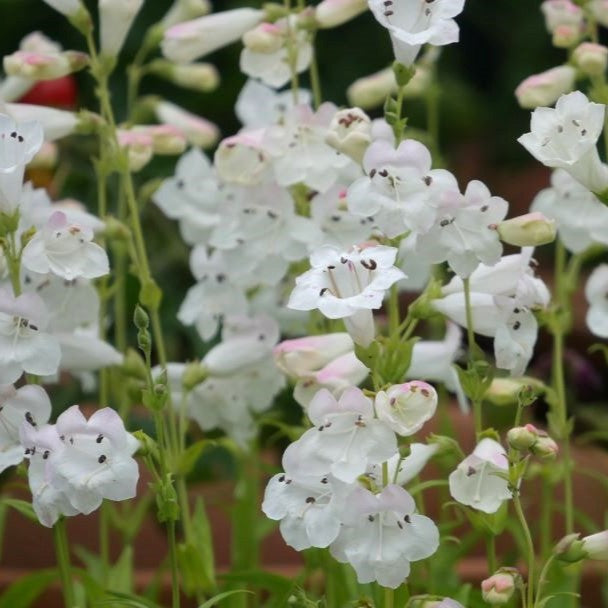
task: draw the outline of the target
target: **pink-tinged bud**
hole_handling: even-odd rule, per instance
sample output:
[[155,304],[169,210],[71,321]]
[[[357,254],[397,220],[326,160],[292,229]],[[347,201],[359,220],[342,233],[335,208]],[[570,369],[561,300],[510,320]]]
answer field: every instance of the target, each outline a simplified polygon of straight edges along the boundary
[[587,3],[587,7],[598,22],[601,26],[608,27],[608,0],[591,0]]
[[169,125],[138,125],[132,128],[132,131],[150,136],[152,138],[154,154],[163,155],[178,155],[184,152],[187,146],[187,141],[186,137],[182,131],[176,127]]
[[187,64],[175,64],[166,60],[158,59],[149,64],[150,73],[166,79],[182,87],[193,90],[204,92],[210,92],[218,87],[220,80],[219,73],[215,66],[209,63],[203,62]]
[[524,425],[526,426],[515,427],[509,430],[507,434],[507,440],[510,447],[521,452],[526,452],[538,441],[538,433],[536,428],[532,425]]
[[141,169],[152,159],[154,151],[154,143],[153,138],[149,134],[132,130],[119,130],[117,133],[119,145],[127,151],[129,165],[129,169],[133,172],[137,172]]
[[67,75],[84,68],[89,64],[89,56],[84,53],[73,51],[38,53],[40,52],[18,51],[3,58],[4,71],[11,76],[17,76],[34,80],[53,80]]
[[409,436],[417,432],[435,413],[438,401],[437,393],[431,385],[421,381],[412,381],[407,383],[391,386],[385,391],[378,392],[375,401],[375,407],[378,418],[382,420],[396,433],[403,436]]
[[602,45],[590,42],[584,42],[577,47],[573,54],[573,58],[577,66],[588,76],[598,76],[604,73],[608,64],[608,48]]
[[269,164],[269,156],[263,146],[264,129],[250,131],[244,131],[223,140],[216,151],[214,159],[218,175],[226,182],[249,186],[259,183]]
[[541,6],[541,10],[544,14],[546,27],[549,32],[553,33],[557,27],[564,25],[572,26],[576,28],[580,31],[583,27],[584,19],[584,14],[581,8],[575,4],[570,0],[545,0]]
[[99,0],[98,6],[100,25],[100,49],[102,54],[108,57],[115,57],[119,54],[128,33],[133,23],[143,4],[143,0]]
[[49,141],[45,141],[28,166],[31,169],[52,169],[57,165],[58,155],[58,150],[57,145]]
[[557,26],[553,32],[552,39],[552,44],[558,48],[564,48],[566,49],[572,47],[578,43],[581,37],[582,33],[578,27],[567,24]]
[[509,219],[498,224],[497,230],[500,238],[503,242],[520,247],[533,246],[538,246],[555,241],[557,230],[555,221],[546,217],[541,212],[533,212],[524,215]]
[[190,112],[176,105],[166,101],[160,101],[155,106],[155,112],[158,120],[163,123],[173,126],[177,128],[184,133],[190,143],[203,148],[209,148],[216,144],[219,137],[219,130],[217,126],[209,121]]
[[368,4],[366,0],[324,0],[319,3],[315,9],[315,19],[319,27],[324,29],[336,27],[352,19],[367,10]]
[[347,333],[333,333],[323,335],[311,336],[283,341],[273,348],[273,352],[276,365],[287,375],[297,378],[321,369],[338,357],[354,350],[353,341]]
[[537,440],[530,448],[531,453],[540,458],[548,460],[553,459],[556,457],[559,450],[557,443],[544,431],[537,429]]
[[450,598],[444,598],[432,595],[420,595],[411,597],[407,604],[408,608],[463,608],[462,604]]
[[347,109],[338,111],[333,118],[326,136],[326,142],[334,148],[350,157],[357,162],[361,163],[364,155],[372,139],[372,127],[371,120],[367,114],[359,108],[355,108]]
[[492,605],[504,605],[512,598],[518,586],[521,582],[521,576],[515,568],[509,568],[505,567],[500,569],[489,578],[482,581],[481,586],[482,596],[485,601]]
[[608,561],[608,530],[604,530],[604,531],[588,536],[582,538],[582,548],[585,553],[587,558],[594,560]]
[[61,46],[40,32],[32,32],[24,37],[21,41],[19,46],[19,50],[45,54],[48,53],[59,53],[63,50]]
[[212,14],[174,25],[165,31],[162,43],[162,51],[165,57],[175,62],[186,63],[210,53],[239,39],[249,30],[256,26],[264,17],[264,11],[248,8],[242,8]]
[[570,66],[565,65],[554,68],[542,73],[531,76],[526,79],[519,85],[515,91],[515,95],[521,107],[527,109],[533,109],[539,106],[550,106],[563,94],[572,90],[574,86],[576,75],[576,70]]
[[243,35],[243,43],[245,47],[254,52],[261,53],[274,53],[280,50],[285,42],[285,33],[283,29],[276,24],[268,23],[261,23],[254,28]]

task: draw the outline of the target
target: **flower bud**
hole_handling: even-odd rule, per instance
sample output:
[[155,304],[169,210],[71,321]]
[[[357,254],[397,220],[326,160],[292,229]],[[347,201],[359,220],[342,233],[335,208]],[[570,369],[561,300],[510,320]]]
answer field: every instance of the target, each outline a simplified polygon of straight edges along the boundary
[[131,238],[131,233],[129,228],[122,222],[112,216],[104,217],[104,228],[103,232],[105,237],[109,240],[118,241],[129,241]]
[[578,43],[581,37],[581,30],[575,26],[565,24],[557,26],[555,29],[552,36],[552,44],[558,48],[569,48]]
[[183,132],[176,127],[169,125],[136,125],[130,131],[148,136],[152,139],[153,153],[160,155],[178,155],[183,153],[187,145],[187,140]]
[[371,120],[368,115],[359,108],[355,107],[350,109],[340,110],[334,116],[330,124],[326,137],[326,142],[334,148],[350,157],[357,162],[361,163],[366,150],[371,142],[371,133],[372,127]]
[[269,163],[269,157],[263,146],[263,129],[253,131],[244,131],[223,140],[216,151],[214,160],[218,174],[224,181],[247,186],[258,184]]
[[173,25],[205,15],[212,11],[210,0],[174,0],[173,4],[161,21],[161,27],[165,29]]
[[403,436],[409,436],[421,429],[425,422],[429,420],[435,413],[438,401],[437,393],[431,385],[421,381],[413,381],[406,383],[392,386],[386,391],[381,391],[377,393],[375,401],[375,408],[379,419],[384,421],[393,431]]
[[100,25],[100,50],[102,54],[108,57],[115,57],[119,54],[128,33],[132,25],[134,20],[141,8],[144,0],[99,0],[98,6]]
[[245,47],[254,52],[259,53],[274,53],[280,50],[286,40],[282,28],[275,24],[269,23],[261,23],[254,28],[243,35],[243,43]]
[[83,10],[83,7],[80,0],[44,0],[47,4],[59,12],[68,17],[72,17],[76,16],[79,12]]
[[606,69],[608,62],[608,48],[602,45],[590,42],[584,42],[577,47],[573,54],[573,58],[577,66],[588,76],[597,76],[603,74]]
[[307,373],[322,369],[326,365],[338,357],[353,350],[354,346],[353,341],[347,333],[332,333],[323,335],[311,336],[296,339],[286,340],[276,345],[273,350],[274,359],[278,368],[288,375],[295,378],[301,377]]
[[531,377],[526,377],[516,378],[507,377],[503,378],[494,378],[489,388],[484,395],[484,399],[497,406],[504,406],[517,405],[520,397],[521,391],[529,389],[538,393],[544,391],[544,384],[540,381]]
[[443,598],[439,596],[429,595],[420,595],[411,597],[407,604],[407,608],[463,608],[463,606],[458,602],[450,598]]
[[576,75],[576,71],[572,66],[565,65],[556,67],[542,73],[531,76],[526,79],[516,88],[515,93],[519,104],[522,108],[529,109],[533,109],[539,106],[550,106],[563,94],[573,90]]
[[84,68],[89,63],[89,56],[85,53],[74,51],[39,53],[40,52],[18,51],[4,57],[3,64],[6,73],[11,76],[18,76],[34,80],[51,80],[59,78]]
[[557,443],[544,431],[538,431],[538,440],[529,448],[532,453],[540,458],[549,460],[555,458],[559,450]]
[[204,92],[209,92],[217,88],[220,80],[219,73],[213,64],[203,62],[188,64],[174,64],[165,60],[160,59],[153,61],[150,65],[150,72],[168,80],[179,86],[189,89]]
[[507,436],[507,440],[511,448],[522,452],[526,452],[538,441],[538,433],[536,428],[532,425],[527,425],[513,428],[508,431]]
[[28,34],[22,39],[19,46],[19,50],[35,53],[40,53],[44,54],[49,53],[60,53],[62,50],[62,46],[55,42],[40,32],[36,31]]
[[587,558],[594,560],[608,561],[608,530],[604,530],[604,531],[582,538],[582,548],[585,553]]
[[502,605],[508,603],[514,594],[521,581],[521,577],[518,571],[514,568],[509,568],[505,567],[499,569],[496,573],[481,583],[482,596],[485,601],[492,605]]
[[137,329],[141,330],[145,329],[149,327],[150,320],[148,314],[143,307],[137,304],[134,313],[134,323]]
[[509,219],[498,224],[497,230],[501,240],[506,243],[520,247],[533,246],[538,246],[549,243],[555,240],[557,230],[555,220],[549,219],[539,212],[533,212],[524,215]]
[[601,26],[608,27],[608,0],[591,0],[587,3],[587,7],[598,22]]
[[155,112],[157,117],[160,122],[176,127],[183,132],[191,144],[204,148],[212,147],[216,142],[219,136],[219,130],[217,126],[203,118],[195,115],[174,104],[164,101],[160,101],[155,106]]
[[367,10],[368,4],[366,0],[323,0],[315,7],[315,19],[319,27],[323,29],[336,27],[352,19]]
[[154,144],[153,139],[149,134],[142,132],[137,132],[133,130],[118,130],[117,135],[119,145],[127,152],[128,163],[130,171],[135,172],[140,170],[152,159],[154,152]]
[[122,370],[127,376],[141,380],[146,380],[147,376],[147,367],[143,359],[135,349],[129,347],[125,355],[122,366]]
[[208,376],[208,370],[199,362],[193,362],[186,365],[186,366],[182,375],[182,385],[186,391],[190,391],[198,385],[205,381]]
[[560,26],[567,25],[582,31],[584,20],[584,14],[581,8],[570,0],[545,0],[540,7],[544,15],[547,29],[551,34]]
[[573,533],[564,537],[558,542],[553,551],[559,560],[571,563],[575,563],[583,560],[587,557],[587,553],[583,550],[583,543],[580,539],[580,533]]

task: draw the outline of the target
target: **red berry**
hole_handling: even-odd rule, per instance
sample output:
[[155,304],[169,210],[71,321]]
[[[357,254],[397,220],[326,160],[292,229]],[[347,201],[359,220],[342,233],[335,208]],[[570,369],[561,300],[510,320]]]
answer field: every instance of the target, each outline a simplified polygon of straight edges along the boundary
[[19,102],[37,105],[52,106],[67,109],[73,109],[76,107],[77,95],[77,85],[75,80],[71,74],[57,79],[39,82],[27,93],[19,100]]

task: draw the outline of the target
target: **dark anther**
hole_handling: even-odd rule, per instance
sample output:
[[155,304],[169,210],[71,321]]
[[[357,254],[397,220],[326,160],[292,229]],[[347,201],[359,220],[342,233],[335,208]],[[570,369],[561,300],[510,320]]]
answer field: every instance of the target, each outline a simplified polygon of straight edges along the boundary
[[377,263],[375,260],[371,259],[367,261],[362,259],[360,262],[363,267],[371,271],[371,270],[375,270],[377,267]]
[[369,516],[368,514],[368,520],[371,522],[375,521],[374,520],[374,516],[370,514]]
[[325,477],[321,479],[321,483],[326,484],[328,483],[328,481],[327,477]]
[[387,170],[388,169],[384,169],[380,171],[379,170],[379,175],[386,178],[389,174]]
[[514,331],[515,330],[517,330],[521,327],[521,323],[518,321],[516,321],[513,326]]
[[410,522],[411,524],[411,520],[409,515],[405,515],[404,517],[404,521],[409,524]]
[[403,524],[399,521],[397,521],[397,524],[400,529],[403,529]]
[[36,427],[36,423],[33,418],[31,413],[30,412],[26,412],[25,416],[25,420],[31,425]]
[[96,439],[96,443],[101,443],[104,437],[102,434],[99,434],[97,438]]
[[326,293],[324,292],[327,292],[329,288],[325,287],[320,290],[319,296],[322,296]]
[[377,171],[375,170],[377,169],[372,169],[369,174],[369,177],[372,178],[374,177]]
[[278,479],[279,482],[284,482],[285,480],[285,475],[281,475]]
[[42,457],[44,460],[48,459],[49,455],[50,455],[50,451],[49,450],[45,450],[42,456]]
[[432,184],[432,180],[433,181],[431,176],[426,176],[423,178],[423,182],[428,186],[429,186]]
[[107,458],[104,454],[100,455],[98,459],[98,463],[103,464],[107,459]]
[[315,498],[311,496],[307,497],[305,502],[309,504],[311,504],[315,502]]
[[468,467],[468,469],[466,473],[467,477],[469,477],[475,474],[476,474],[477,470],[472,467]]

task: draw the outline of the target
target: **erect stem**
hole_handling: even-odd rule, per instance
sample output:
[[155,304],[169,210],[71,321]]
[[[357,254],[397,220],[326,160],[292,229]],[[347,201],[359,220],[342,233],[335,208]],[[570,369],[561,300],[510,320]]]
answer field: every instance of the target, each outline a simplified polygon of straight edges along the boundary
[[316,35],[313,35],[311,39],[311,44],[313,48],[311,61],[309,69],[310,79],[313,96],[313,100],[315,111],[319,108],[322,103],[322,91],[318,65],[317,54],[315,45]]
[[523,531],[528,551],[527,562],[528,567],[527,586],[527,601],[526,603],[529,608],[533,607],[534,589],[535,565],[535,552],[532,537],[521,504],[519,496],[519,490],[514,490],[513,500],[517,516]]
[[65,519],[61,516],[54,525],[53,530],[57,561],[63,591],[65,608],[76,608],[74,590],[72,580],[71,569]]

